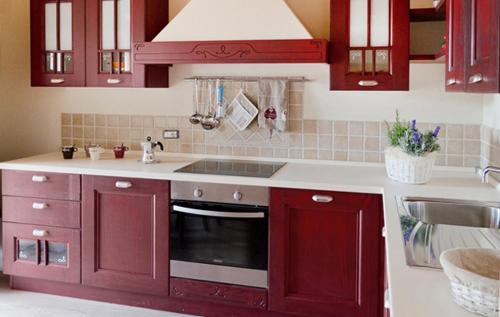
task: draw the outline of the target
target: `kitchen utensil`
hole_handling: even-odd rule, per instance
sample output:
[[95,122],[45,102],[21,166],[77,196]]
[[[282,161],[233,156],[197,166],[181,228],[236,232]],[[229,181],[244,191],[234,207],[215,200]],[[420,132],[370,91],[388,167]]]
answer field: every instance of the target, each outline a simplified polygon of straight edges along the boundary
[[225,107],[224,88],[222,81],[222,80],[218,79],[216,82],[217,92],[217,100],[216,104],[215,117],[217,120],[221,120],[225,117],[226,111]]
[[97,147],[92,147],[87,150],[89,150],[90,158],[95,161],[100,160],[101,156],[105,151],[104,149],[99,146],[95,146]]
[[158,145],[159,146],[162,152],[164,149],[164,145],[160,142],[152,142],[152,139],[149,135],[146,139],[146,141],[141,143],[142,149],[143,149],[143,153],[142,158],[140,162],[147,164],[157,163],[158,161],[155,156],[155,149]]
[[194,92],[193,90],[194,97],[193,104],[194,110],[194,114],[192,115],[190,119],[190,123],[194,125],[199,124],[200,124],[203,116],[199,112],[199,83],[197,79],[195,79],[194,84]]
[[123,159],[126,151],[130,151],[128,150],[130,149],[122,144],[114,147],[113,149],[115,156],[116,159]]
[[70,146],[63,146],[62,149],[63,158],[66,159],[72,159],[74,154],[74,153],[78,151],[78,148],[74,145]]
[[217,127],[218,127],[220,122],[215,117],[214,113],[212,111],[213,107],[213,84],[212,82],[208,82],[208,90],[207,115],[203,117],[201,121],[202,127],[206,130],[212,130]]
[[244,131],[251,123],[255,119],[259,112],[255,105],[244,95],[243,90],[241,90],[228,107],[227,112],[227,116],[232,123],[241,131]]

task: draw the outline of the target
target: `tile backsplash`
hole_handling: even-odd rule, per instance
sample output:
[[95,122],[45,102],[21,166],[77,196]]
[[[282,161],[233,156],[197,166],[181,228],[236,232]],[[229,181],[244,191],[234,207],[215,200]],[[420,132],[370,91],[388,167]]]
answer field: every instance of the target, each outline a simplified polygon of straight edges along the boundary
[[[245,132],[237,131],[230,122],[224,122],[218,130],[206,131],[199,126],[194,126],[189,123],[189,117],[93,114],[62,113],[62,145],[75,144],[79,147],[89,143],[96,143],[108,148],[121,143],[128,145],[134,150],[140,150],[140,143],[146,136],[152,136],[154,140],[162,140],[168,152],[279,158],[310,159],[367,162],[383,162],[383,150],[386,146],[386,128],[384,122],[360,121],[338,121],[302,119],[303,105],[293,103],[290,110],[289,132],[271,135],[268,130],[259,129],[255,121]],[[443,166],[474,167],[486,162],[500,163],[498,131],[477,125],[440,124],[442,128],[441,143],[442,149],[438,156],[437,164]],[[161,132],[166,129],[179,129],[181,138],[177,140],[163,140]],[[436,124],[420,123],[418,127],[432,129]]]

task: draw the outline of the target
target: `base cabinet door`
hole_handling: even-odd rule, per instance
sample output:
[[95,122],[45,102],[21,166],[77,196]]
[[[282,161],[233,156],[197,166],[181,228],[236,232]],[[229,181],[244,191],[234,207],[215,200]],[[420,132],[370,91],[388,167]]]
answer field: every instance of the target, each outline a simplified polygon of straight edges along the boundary
[[270,231],[270,267],[269,308],[274,311],[314,316],[362,317],[381,316],[383,309],[383,286],[381,258],[383,245],[381,236],[382,210],[381,198],[376,195],[354,194],[282,189],[272,189],[271,194]]
[[80,283],[80,230],[76,229],[68,229],[44,226],[20,224],[3,222],[4,269],[3,272],[9,275],[18,276],[70,283]]
[[168,219],[169,183],[164,181],[103,177],[83,176],[82,226],[82,284],[91,286],[142,293],[155,294],[168,294],[169,290]]

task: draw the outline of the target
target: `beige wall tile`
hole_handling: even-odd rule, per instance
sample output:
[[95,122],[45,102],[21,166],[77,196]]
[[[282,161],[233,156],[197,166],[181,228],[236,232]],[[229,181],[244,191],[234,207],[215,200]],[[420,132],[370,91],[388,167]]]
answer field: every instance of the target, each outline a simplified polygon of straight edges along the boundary
[[323,160],[332,160],[333,158],[333,154],[331,150],[319,150],[318,153],[318,159]]
[[95,114],[84,114],[84,125],[87,126],[95,126]]
[[465,141],[465,149],[464,154],[469,155],[480,155],[481,153],[481,145],[480,141]]
[[447,125],[447,129],[446,136],[448,139],[463,139],[464,135],[464,127],[463,125],[455,124],[449,124],[451,125]]
[[95,117],[95,125],[98,127],[106,127],[106,115],[100,114],[96,114]]
[[446,160],[446,164],[447,166],[458,167],[463,167],[464,163],[464,159],[463,156],[459,155],[447,155]]
[[144,134],[144,130],[141,128],[132,128],[130,131],[130,139],[133,141],[141,141],[145,138],[143,136]]
[[273,157],[273,148],[261,148],[260,155],[262,157]]
[[95,129],[92,125],[92,127],[84,127],[84,137],[85,139],[89,139],[93,141],[95,137]]
[[463,154],[463,141],[459,140],[460,141],[454,140],[448,140],[447,142],[447,146],[446,153],[454,155]]
[[294,91],[290,92],[290,104],[293,105],[302,105],[303,103],[303,92],[301,91]]
[[350,136],[349,139],[349,151],[362,151],[364,146],[363,141],[364,141],[363,137],[354,136]]
[[307,159],[314,160],[318,159],[318,152],[317,150],[313,150],[305,149],[304,152],[304,159]]
[[153,116],[143,116],[143,124],[144,128],[153,128],[154,126],[154,120]]
[[118,128],[112,127],[108,127],[107,130],[107,139],[110,140],[117,140],[119,136],[118,132]]
[[61,124],[64,125],[72,125],[72,115],[67,113],[62,113],[61,116]]
[[380,135],[380,122],[365,122],[365,126],[364,133],[365,136],[374,137],[379,137]]
[[380,152],[366,152],[364,158],[365,162],[369,162],[374,163],[380,162]]
[[260,154],[260,148],[256,147],[247,147],[246,150],[246,154],[247,156],[258,157]]
[[334,121],[334,135],[337,136],[347,136],[349,133],[349,125],[347,121]]
[[154,119],[154,127],[156,128],[160,128],[164,129],[167,128],[167,117],[165,116],[155,116]]
[[318,147],[318,135],[314,134],[304,134],[303,138],[304,140],[304,148],[312,148],[317,149]]
[[348,150],[348,140],[349,140],[348,136],[335,136],[334,139],[334,147],[335,151],[344,151]]
[[83,114],[75,113],[76,114],[72,114],[72,125],[75,126],[79,126],[83,125]]
[[380,151],[380,138],[376,137],[366,137],[364,143],[365,141],[364,150],[367,151]]
[[364,122],[351,121],[350,123],[349,121],[349,135],[352,136],[363,136],[364,134]]
[[332,135],[333,131],[333,125],[332,121],[326,120],[319,120],[318,123],[318,133],[321,134]]
[[290,120],[289,123],[289,132],[292,133],[302,133],[303,131],[303,121],[301,120]]
[[137,115],[133,115],[135,116],[131,116],[131,127],[136,128],[143,128],[144,126],[143,116]]
[[333,146],[333,137],[330,135],[320,135],[319,138],[319,148],[325,150],[331,150]]
[[302,147],[303,145],[303,138],[302,134],[290,134],[289,137],[289,141],[290,147]]
[[75,138],[83,138],[83,127],[79,126],[73,126],[72,131],[72,137]]
[[288,158],[288,148],[274,148],[273,151],[273,157],[278,158]]
[[296,159],[302,159],[303,157],[303,150],[301,149],[290,149],[289,152],[289,158]]
[[110,127],[119,127],[120,120],[118,115],[108,115],[106,118],[107,126]]
[[481,127],[478,125],[466,125],[465,128],[465,139],[474,140],[480,140],[481,138]]
[[344,151],[335,151],[334,154],[334,160],[341,161],[347,161],[348,159],[348,152]]
[[364,160],[364,156],[362,151],[349,151],[348,154],[348,160],[350,161],[359,162],[363,162]]
[[303,129],[304,133],[314,134],[318,133],[318,121],[316,120],[304,120],[303,123]]
[[61,129],[61,137],[65,139],[71,139],[72,137],[72,128],[70,127],[64,127],[64,125]]
[[130,116],[128,115],[119,115],[119,127],[130,127]]

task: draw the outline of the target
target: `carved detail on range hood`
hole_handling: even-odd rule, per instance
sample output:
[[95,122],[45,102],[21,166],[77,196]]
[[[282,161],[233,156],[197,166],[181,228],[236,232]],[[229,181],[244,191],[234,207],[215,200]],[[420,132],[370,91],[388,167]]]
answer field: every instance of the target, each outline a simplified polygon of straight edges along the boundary
[[[181,64],[214,63],[328,63],[328,41],[313,38],[283,0],[192,0],[152,42],[140,43],[134,43],[134,62],[141,64]],[[221,23],[221,18],[230,14],[230,17]]]

